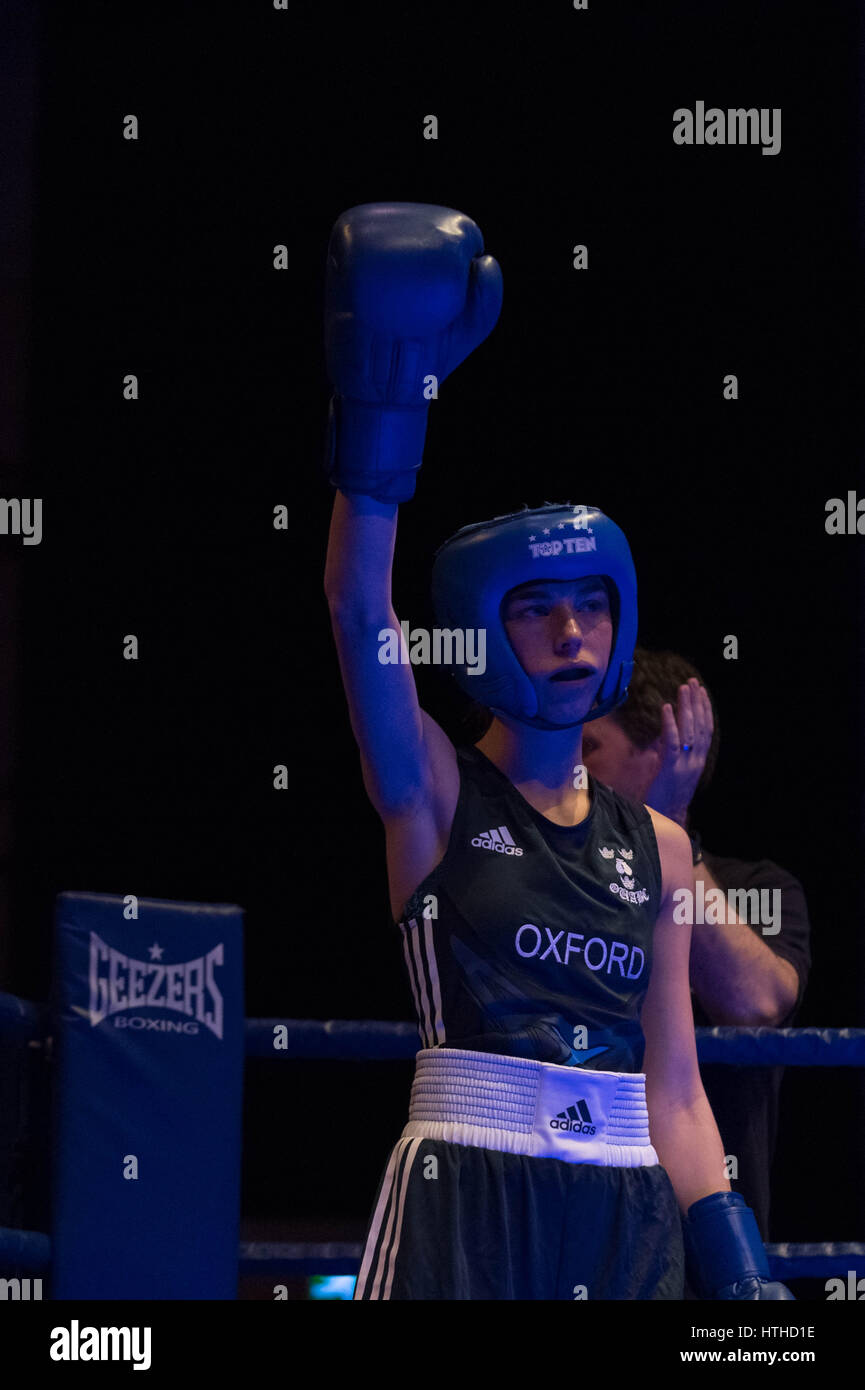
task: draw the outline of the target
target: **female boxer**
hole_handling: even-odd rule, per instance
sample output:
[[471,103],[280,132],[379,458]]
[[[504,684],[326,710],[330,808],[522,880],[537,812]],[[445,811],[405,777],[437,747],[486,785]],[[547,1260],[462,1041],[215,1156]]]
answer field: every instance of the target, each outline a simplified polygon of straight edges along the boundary
[[326,343],[332,395],[328,475],[337,488],[324,584],[366,790],[384,825],[392,912],[400,930],[422,1038],[407,1124],[381,1179],[355,1294],[356,1299],[678,1299],[683,1287],[682,1211],[692,1278],[706,1298],[790,1298],[772,1282],[753,1216],[725,1179],[722,1145],[699,1079],[688,985],[689,929],[673,921],[673,893],[692,883],[690,843],[682,828],[646,808],[635,807],[586,776],[581,757],[582,725],[625,699],[636,632],[636,586],[628,543],[615,523],[591,506],[547,506],[464,528],[438,552],[432,579],[437,619],[448,632],[485,634],[485,669],[453,651],[453,671],[463,687],[492,708],[496,718],[476,748],[458,749],[418,703],[410,663],[380,660],[383,636],[400,631],[390,598],[398,504],[411,498],[423,450],[427,405],[443,378],[492,330],[501,304],[501,276],[472,221],[451,209],[399,203],[352,208],[334,227],[328,255]]

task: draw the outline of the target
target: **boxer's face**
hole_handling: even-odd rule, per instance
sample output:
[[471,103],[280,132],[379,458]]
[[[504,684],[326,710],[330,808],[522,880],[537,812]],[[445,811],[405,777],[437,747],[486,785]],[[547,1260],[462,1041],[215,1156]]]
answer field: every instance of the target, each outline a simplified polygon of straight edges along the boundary
[[578,720],[594,703],[608,666],[613,638],[613,625],[608,596],[603,580],[597,576],[577,581],[534,581],[511,590],[506,596],[502,610],[506,631],[515,653],[537,692],[540,716],[564,724]]
[[586,724],[583,730],[582,759],[592,777],[622,794],[643,803],[661,764],[660,739],[642,751],[633,743],[612,715],[607,715]]

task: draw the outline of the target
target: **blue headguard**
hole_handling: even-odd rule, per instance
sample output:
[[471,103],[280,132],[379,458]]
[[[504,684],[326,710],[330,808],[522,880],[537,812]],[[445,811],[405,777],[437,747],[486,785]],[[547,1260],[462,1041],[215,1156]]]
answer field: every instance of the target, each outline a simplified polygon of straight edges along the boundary
[[[573,727],[606,714],[625,700],[632,671],[637,629],[636,575],[627,539],[619,527],[595,507],[548,504],[463,527],[436,551],[432,574],[432,599],[438,625],[444,629],[486,629],[486,670],[472,675],[465,664],[455,664],[451,670],[462,689],[476,700],[531,726],[551,730]],[[571,581],[600,574],[609,585],[614,634],[609,664],[595,704],[582,719],[561,726],[539,717],[537,694],[511,646],[502,616],[502,604],[507,591],[530,581]]]

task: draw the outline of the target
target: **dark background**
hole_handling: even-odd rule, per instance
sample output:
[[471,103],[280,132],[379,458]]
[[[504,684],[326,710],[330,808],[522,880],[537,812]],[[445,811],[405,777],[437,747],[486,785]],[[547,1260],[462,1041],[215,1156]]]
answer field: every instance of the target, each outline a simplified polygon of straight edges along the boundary
[[[240,904],[245,908],[248,1015],[407,1020],[413,1011],[397,932],[389,925],[382,830],[364,795],[321,588],[331,495],[320,470],[327,391],[321,337],[324,255],[331,223],[358,202],[400,200],[448,204],[473,216],[504,272],[504,309],[494,334],[444,385],[431,417],[417,499],[401,509],[394,590],[398,616],[428,626],[431,553],[457,526],[523,505],[566,499],[602,506],[629,535],[640,581],[640,642],[683,651],[703,672],[721,713],[721,762],[699,826],[712,852],[777,861],[803,882],[811,913],[814,967],[798,1025],[863,1026],[860,537],[825,535],[825,502],[861,485],[861,38],[856,4],[729,3],[599,4],[368,6],[173,3],[132,7],[85,1],[37,7],[29,435],[6,465],[20,495],[44,498],[44,540],[37,548],[0,536],[20,597],[6,645],[19,670],[8,798],[14,842],[5,863],[8,915],[2,988],[36,999],[49,992],[52,900],[64,888]],[[402,1125],[412,1070],[407,1064],[249,1063],[243,1205],[250,1232],[279,1217],[291,1231],[361,1233],[383,1161]],[[848,1241],[865,1237],[861,1071],[787,1071],[772,1238]],[[671,113],[700,99],[708,106],[782,107],[782,149],[674,146]],[[416,669],[422,702],[454,734],[462,705],[438,672]],[[291,768],[291,791],[272,790],[274,765]],[[588,244],[589,271],[572,270],[574,244]],[[121,399],[125,374],[138,374],[140,400]],[[721,398],[725,373],[739,376],[739,401]],[[139,636],[140,660],[122,660],[125,634]],[[739,661],[722,660],[725,635],[739,636]],[[272,269],[273,246],[287,245],[290,270]],[[439,116],[439,140],[421,138],[426,114]],[[125,115],[139,117],[139,140],[121,138]],[[271,527],[277,505],[290,507],[288,532]]]

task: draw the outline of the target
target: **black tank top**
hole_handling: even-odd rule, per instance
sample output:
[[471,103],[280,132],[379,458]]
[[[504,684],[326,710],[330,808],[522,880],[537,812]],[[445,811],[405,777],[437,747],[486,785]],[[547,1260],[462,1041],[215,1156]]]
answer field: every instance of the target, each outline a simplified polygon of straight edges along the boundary
[[446,854],[406,903],[400,927],[423,1046],[468,1049],[606,1071],[640,1072],[645,1044],[640,1017],[650,975],[653,931],[661,900],[661,867],[653,825],[647,809],[589,778],[591,810],[579,826],[559,827],[531,806],[499,769],[476,748],[457,749],[461,789]]

